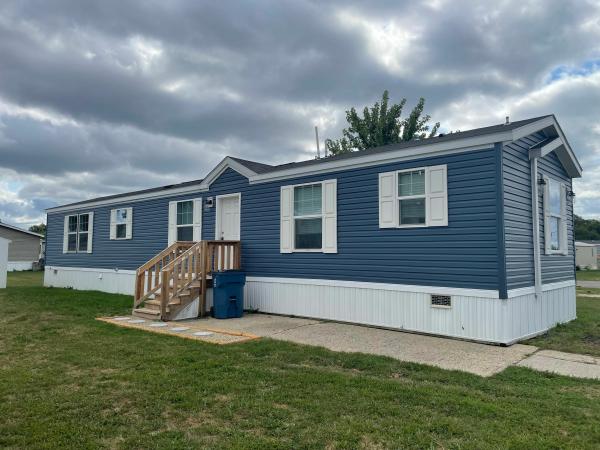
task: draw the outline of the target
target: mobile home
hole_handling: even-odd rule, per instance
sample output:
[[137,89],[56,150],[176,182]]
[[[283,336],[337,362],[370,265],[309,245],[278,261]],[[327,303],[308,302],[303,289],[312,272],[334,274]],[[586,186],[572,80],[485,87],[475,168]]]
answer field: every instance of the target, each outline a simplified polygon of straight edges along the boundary
[[308,161],[274,165],[227,157],[201,180],[98,198],[48,209],[46,285],[132,294],[138,314],[165,320],[204,313],[210,304],[210,273],[216,270],[241,267],[247,274],[245,307],[264,312],[335,320],[503,344],[513,343],[575,318],[575,263],[572,178],[581,177],[582,168],[554,116],[540,117]]

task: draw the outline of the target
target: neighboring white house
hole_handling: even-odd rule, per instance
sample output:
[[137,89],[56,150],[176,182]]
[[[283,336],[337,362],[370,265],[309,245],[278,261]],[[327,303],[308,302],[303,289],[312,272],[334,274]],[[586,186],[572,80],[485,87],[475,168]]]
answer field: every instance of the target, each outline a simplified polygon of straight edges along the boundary
[[43,254],[42,252],[44,236],[30,231],[19,228],[15,226],[4,223],[0,223],[0,237],[7,239],[11,242],[8,252],[8,271],[32,270],[33,264],[38,262]]
[[591,269],[597,269],[598,267],[597,259],[598,255],[598,247],[594,244],[583,242],[577,241],[575,242],[576,250],[576,265],[582,269],[586,268]]
[[0,289],[6,287],[7,276],[8,254],[8,248],[11,241],[7,239],[0,237]]

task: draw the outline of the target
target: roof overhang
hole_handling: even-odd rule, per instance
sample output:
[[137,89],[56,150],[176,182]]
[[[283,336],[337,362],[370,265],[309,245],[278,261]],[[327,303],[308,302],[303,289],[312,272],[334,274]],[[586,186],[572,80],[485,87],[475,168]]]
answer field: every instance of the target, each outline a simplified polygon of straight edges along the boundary
[[578,178],[582,176],[582,168],[555,117],[553,115],[514,130],[516,140],[536,132],[543,132],[547,139],[539,144],[533,146],[530,150],[530,158],[537,157],[542,157],[554,151],[570,178]]

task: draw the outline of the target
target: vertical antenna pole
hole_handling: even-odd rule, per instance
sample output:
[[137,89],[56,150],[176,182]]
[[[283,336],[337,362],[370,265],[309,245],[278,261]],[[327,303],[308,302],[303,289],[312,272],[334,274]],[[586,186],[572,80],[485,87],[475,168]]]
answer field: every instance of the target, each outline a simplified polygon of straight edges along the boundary
[[318,132],[318,126],[315,126],[316,148],[317,146],[317,158],[320,159],[320,148]]

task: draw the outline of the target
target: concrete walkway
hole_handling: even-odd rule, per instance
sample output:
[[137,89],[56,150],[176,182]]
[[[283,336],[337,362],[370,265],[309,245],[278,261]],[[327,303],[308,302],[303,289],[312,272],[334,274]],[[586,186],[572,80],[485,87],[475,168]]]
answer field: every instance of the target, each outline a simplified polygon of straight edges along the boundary
[[482,376],[491,376],[522,360],[536,351],[537,347],[518,344],[508,347],[494,346],[463,341],[367,327],[363,326],[263,314],[245,314],[243,318],[223,320],[210,318],[197,321],[208,327],[240,331],[254,335],[303,344],[324,347],[334,351],[349,352],[357,352],[391,357],[403,361],[430,365],[449,370],[458,370]]
[[600,379],[600,359],[585,355],[576,354],[561,352],[550,350],[541,350],[518,363],[518,365],[540,371],[549,372],[580,378]]
[[217,344],[230,344],[263,337],[309,345],[324,347],[333,351],[362,353],[386,356],[402,361],[429,365],[448,370],[458,370],[485,377],[494,375],[513,365],[580,378],[600,379],[600,359],[588,356],[539,349],[535,346],[516,344],[509,347],[503,347],[396,331],[386,330],[356,325],[274,315],[247,313],[243,318],[223,320],[211,318],[164,323],[138,319],[131,316],[104,318],[97,319],[120,326],[135,328],[158,333],[175,335],[184,338],[200,340]]
[[578,287],[589,288],[600,288],[600,281],[588,281],[578,280],[576,283]]

